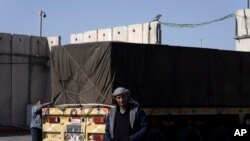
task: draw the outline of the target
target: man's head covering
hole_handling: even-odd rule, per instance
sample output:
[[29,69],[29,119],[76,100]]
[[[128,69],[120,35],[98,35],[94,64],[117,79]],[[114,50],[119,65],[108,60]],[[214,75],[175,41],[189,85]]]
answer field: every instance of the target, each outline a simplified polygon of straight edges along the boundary
[[139,103],[136,101],[131,97],[130,98],[130,93],[129,89],[127,89],[123,87],[120,87],[116,88],[112,95],[113,97],[121,95],[127,95],[128,97],[128,103],[138,106],[139,106]]
[[129,96],[130,95],[130,91],[127,89],[123,87],[120,87],[116,88],[112,95],[114,97],[120,95],[125,95],[125,94]]

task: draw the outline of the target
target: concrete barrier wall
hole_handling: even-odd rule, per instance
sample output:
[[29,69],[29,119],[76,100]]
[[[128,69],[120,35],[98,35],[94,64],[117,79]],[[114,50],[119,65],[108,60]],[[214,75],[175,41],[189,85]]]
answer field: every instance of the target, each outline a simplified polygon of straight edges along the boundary
[[61,45],[61,36],[49,36],[51,37],[47,37],[49,47],[50,51],[52,46],[56,46]]
[[0,94],[1,95],[0,102],[0,113],[1,117],[0,120],[0,124],[5,125],[11,125],[12,121],[11,102],[12,104],[11,97],[11,55],[11,34],[4,33],[0,33],[0,89],[1,87]]
[[42,99],[46,101],[50,100],[51,93],[50,88],[50,78],[48,62],[49,60],[49,48],[47,39],[43,37],[32,37],[25,35],[21,35],[0,33],[0,89],[1,89],[0,93],[2,98],[0,100],[0,114],[1,116],[0,121],[0,125],[11,126],[17,126],[22,127],[27,125],[26,119],[27,121],[26,113],[32,111],[27,111],[27,105],[34,104],[37,99]]
[[160,25],[159,21],[153,21],[155,22],[150,22],[149,25],[150,26],[149,29],[149,37],[150,35],[149,39],[149,43],[152,44],[161,44],[162,37],[160,36],[162,36],[161,33],[161,23]]
[[98,41],[112,41],[112,29],[110,28],[106,28],[108,29],[102,29],[98,30],[97,42]]
[[122,26],[118,27],[114,27],[113,30],[113,41],[118,41],[127,42],[127,27],[125,26]]
[[238,51],[242,51],[249,52],[250,50],[250,38],[244,38],[246,39],[242,39],[236,40],[236,50]]
[[96,42],[97,40],[97,30],[93,30],[93,31],[84,32],[84,41],[85,43],[90,42]]
[[142,34],[143,28],[142,24],[136,24],[134,25],[129,25],[128,28],[128,37],[127,42],[140,43],[144,43],[142,42],[143,36],[143,32]]
[[236,38],[235,43],[237,52],[238,51],[244,51],[249,52],[250,50],[250,24],[249,20],[250,16],[250,9],[242,9],[244,10],[239,10],[235,13],[236,21]]
[[159,21],[152,21],[154,22],[150,22],[142,24],[135,24],[126,26],[122,26],[110,28],[101,29],[89,31],[81,33],[77,33],[73,34],[70,36],[70,40],[71,44],[84,43],[88,42],[105,41],[116,41],[129,42],[136,43],[155,44],[160,44],[161,38],[161,34],[160,29],[161,27]]
[[49,101],[50,99],[48,92],[49,90],[49,82],[50,78],[49,77],[50,75],[48,69],[49,71],[49,64],[48,64],[50,52],[48,46],[48,40],[45,38],[31,36],[31,56],[30,60],[32,65],[29,67],[31,67],[30,70],[30,102],[33,103],[34,103],[38,100],[36,99],[41,99],[45,101]]
[[239,36],[250,35],[250,30],[249,26],[250,26],[249,20],[250,16],[250,9],[242,9],[244,10],[239,10],[235,13],[236,21],[236,25],[237,23],[236,28],[237,28],[236,31],[236,36]]
[[84,33],[76,33],[78,34],[73,34],[71,35],[71,39],[70,40],[71,44],[84,43]]
[[30,40],[29,36],[21,35],[12,35],[12,55],[13,53],[12,57],[12,125],[17,126],[23,126],[25,122],[25,114],[23,114],[26,110],[26,106],[29,102],[29,63],[30,47]]

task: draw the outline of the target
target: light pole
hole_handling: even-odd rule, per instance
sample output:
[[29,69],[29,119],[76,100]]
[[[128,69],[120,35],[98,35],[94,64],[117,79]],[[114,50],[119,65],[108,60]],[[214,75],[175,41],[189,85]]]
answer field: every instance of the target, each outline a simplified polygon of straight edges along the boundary
[[42,19],[46,17],[46,13],[45,12],[41,10],[40,15],[40,36],[42,36]]

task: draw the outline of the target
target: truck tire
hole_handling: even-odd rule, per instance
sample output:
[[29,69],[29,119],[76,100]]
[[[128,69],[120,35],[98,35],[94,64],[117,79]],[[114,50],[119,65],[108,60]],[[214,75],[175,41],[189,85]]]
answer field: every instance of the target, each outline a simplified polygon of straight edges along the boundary
[[149,129],[151,130],[149,131],[147,136],[146,139],[148,141],[166,141],[165,135],[162,133],[162,131],[156,128],[151,128],[153,129]]
[[230,141],[230,133],[229,129],[223,126],[219,126],[221,127],[214,128],[216,129],[212,131],[211,138],[212,141]]
[[179,133],[176,138],[177,138],[177,141],[202,141],[203,139],[202,140],[202,136],[200,132],[200,131],[193,127],[185,127],[181,129]]

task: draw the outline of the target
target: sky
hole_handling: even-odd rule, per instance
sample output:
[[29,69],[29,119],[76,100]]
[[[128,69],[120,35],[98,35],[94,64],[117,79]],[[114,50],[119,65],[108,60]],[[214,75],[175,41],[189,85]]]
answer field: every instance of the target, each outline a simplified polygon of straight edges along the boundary
[[[238,10],[247,8],[247,0],[122,0],[68,0],[0,0],[0,20],[0,32],[5,33],[32,35],[39,36],[40,26],[40,11],[42,10],[46,12],[47,17],[43,19],[43,36],[56,36],[60,35],[62,39],[62,44],[70,44],[70,35],[74,33],[80,33],[91,30],[114,27],[148,22],[152,20],[156,15],[161,14],[160,22],[165,22],[185,24],[194,24],[208,21],[223,17],[229,14],[234,13]],[[235,18],[233,17],[223,21],[214,23],[204,26],[193,28],[175,28],[162,25],[162,44],[182,46],[193,47],[214,48],[224,50],[235,50]]]

